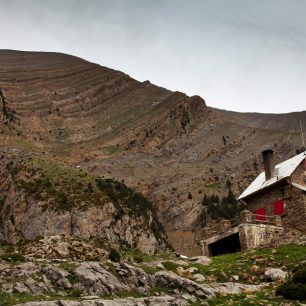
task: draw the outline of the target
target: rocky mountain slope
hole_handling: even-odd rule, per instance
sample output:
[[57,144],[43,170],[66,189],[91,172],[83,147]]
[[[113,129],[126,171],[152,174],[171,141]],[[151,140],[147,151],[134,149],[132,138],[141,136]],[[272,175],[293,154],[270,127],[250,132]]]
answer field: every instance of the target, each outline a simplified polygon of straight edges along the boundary
[[204,100],[197,96],[189,97],[179,92],[172,92],[152,84],[148,81],[139,82],[120,72],[94,64],[72,56],[54,53],[21,52],[8,50],[0,50],[0,100],[2,115],[0,126],[0,141],[4,154],[3,159],[8,162],[5,151],[16,150],[30,155],[43,156],[51,160],[82,169],[96,176],[118,180],[143,193],[154,203],[159,219],[164,226],[171,243],[175,249],[186,254],[197,254],[200,250],[197,242],[200,238],[200,231],[205,221],[205,211],[201,202],[204,193],[221,195],[226,193],[225,183],[228,178],[232,181],[234,192],[238,195],[262,168],[260,152],[267,146],[274,147],[278,161],[295,154],[295,150],[301,146],[299,127],[300,119],[306,131],[306,112],[276,115],[272,114],[254,114],[230,112],[207,107]]

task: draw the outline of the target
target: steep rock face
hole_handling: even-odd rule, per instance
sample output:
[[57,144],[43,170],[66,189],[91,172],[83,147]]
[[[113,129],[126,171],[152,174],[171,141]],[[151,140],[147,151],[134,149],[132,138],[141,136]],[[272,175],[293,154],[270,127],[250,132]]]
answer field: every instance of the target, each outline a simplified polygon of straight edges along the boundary
[[[122,181],[136,190],[144,193],[154,204],[157,209],[158,216],[165,228],[173,246],[178,251],[189,255],[201,253],[197,242],[200,238],[201,229],[206,220],[205,210],[201,202],[204,194],[224,196],[227,191],[225,184],[227,179],[232,180],[233,190],[237,196],[262,169],[261,160],[261,151],[268,146],[274,147],[277,162],[283,160],[293,155],[301,145],[299,125],[300,119],[306,131],[306,112],[286,114],[258,114],[230,112],[207,107],[204,100],[198,96],[189,97],[179,92],[172,92],[152,84],[148,81],[139,82],[120,72],[88,62],[72,56],[62,54],[8,51],[0,51],[0,87],[3,101],[16,119],[8,123],[4,116],[0,124],[0,144],[4,149],[12,148],[37,154],[44,152],[49,156],[64,163],[79,167],[97,175]],[[192,199],[187,199],[190,192]]]
[[[69,178],[69,168],[63,167],[63,172],[59,172],[59,168],[50,168],[46,172],[41,168],[35,167],[27,157],[6,159],[3,155],[0,161],[0,239],[14,244],[23,240],[33,240],[43,236],[63,235],[67,237],[73,236],[85,239],[98,238],[107,243],[124,243],[145,253],[153,254],[158,250],[165,249],[165,237],[153,210],[143,197],[131,191],[121,183],[106,181],[98,178],[95,183],[85,175],[86,179],[76,176],[78,171],[72,170]],[[56,177],[50,176],[50,171],[56,171]],[[49,168],[51,165],[46,161]],[[73,173],[74,179],[70,178]],[[64,186],[66,181],[68,185]],[[139,208],[135,207],[140,204]]]

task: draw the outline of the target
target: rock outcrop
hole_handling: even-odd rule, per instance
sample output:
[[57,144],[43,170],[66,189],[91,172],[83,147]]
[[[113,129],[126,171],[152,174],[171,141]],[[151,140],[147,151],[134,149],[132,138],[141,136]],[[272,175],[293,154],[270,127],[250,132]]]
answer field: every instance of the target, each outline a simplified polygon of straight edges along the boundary
[[[33,243],[32,249],[44,250],[49,242],[52,246],[52,253],[50,247],[40,256],[49,258],[53,256],[65,258],[74,258],[73,245],[81,244],[84,252],[79,254],[78,259],[84,259],[93,258],[94,254],[91,254],[90,247],[86,241],[97,239],[105,246],[95,253],[96,258],[103,257],[108,246],[112,243],[138,249],[142,252],[150,254],[166,248],[166,237],[156,215],[153,205],[140,194],[128,188],[122,183],[91,176],[78,170],[69,168],[62,165],[39,159],[39,168],[35,163],[34,158],[14,154],[9,158],[0,156],[0,239],[14,244],[27,240],[41,240]],[[69,239],[69,237],[79,237],[78,241]],[[26,254],[31,254],[30,245]]]

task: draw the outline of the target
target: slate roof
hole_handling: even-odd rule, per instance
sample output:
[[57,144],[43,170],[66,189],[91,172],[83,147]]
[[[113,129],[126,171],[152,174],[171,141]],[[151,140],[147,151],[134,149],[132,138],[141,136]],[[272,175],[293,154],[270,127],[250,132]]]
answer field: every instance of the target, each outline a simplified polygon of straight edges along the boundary
[[301,185],[293,182],[292,184],[291,182],[291,185],[306,192],[306,186]]
[[291,175],[305,158],[306,158],[306,151],[304,152],[276,165],[275,168],[275,175],[267,181],[265,177],[265,172],[260,173],[257,177],[248,187],[238,198],[238,199],[242,199],[250,195],[276,183],[283,179],[291,176]]

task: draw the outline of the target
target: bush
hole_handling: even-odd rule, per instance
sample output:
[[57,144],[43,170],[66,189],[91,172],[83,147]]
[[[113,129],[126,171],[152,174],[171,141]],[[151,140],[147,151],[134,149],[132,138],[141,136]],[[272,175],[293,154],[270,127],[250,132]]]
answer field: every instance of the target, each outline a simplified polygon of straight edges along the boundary
[[74,297],[80,297],[83,293],[83,291],[78,289],[72,289],[68,294],[69,296]]
[[295,283],[291,281],[289,281],[279,287],[276,291],[276,295],[281,295],[286,298],[288,299],[297,300],[306,300],[306,284],[299,283]]
[[139,256],[134,256],[134,261],[137,263],[142,263],[143,262],[143,258],[142,258]]
[[297,283],[299,283],[306,284],[306,264],[302,266],[301,266],[294,274],[292,278],[293,281]]
[[13,262],[23,262],[25,261],[25,257],[21,254],[17,253],[9,253],[2,255],[0,258],[3,260]]
[[300,267],[299,268],[288,281],[279,287],[278,287],[276,291],[276,295],[281,295],[286,298],[288,299],[297,300],[306,300],[306,266],[305,264]]
[[109,259],[114,262],[119,262],[121,258],[120,254],[114,249],[111,249],[109,253]]
[[240,206],[238,201],[236,199],[231,189],[232,188],[229,188],[227,196],[221,199],[216,195],[209,196],[205,194],[202,200],[202,204],[207,207],[207,212],[211,215],[213,219],[217,220],[224,219],[232,219],[238,216],[243,207]]

